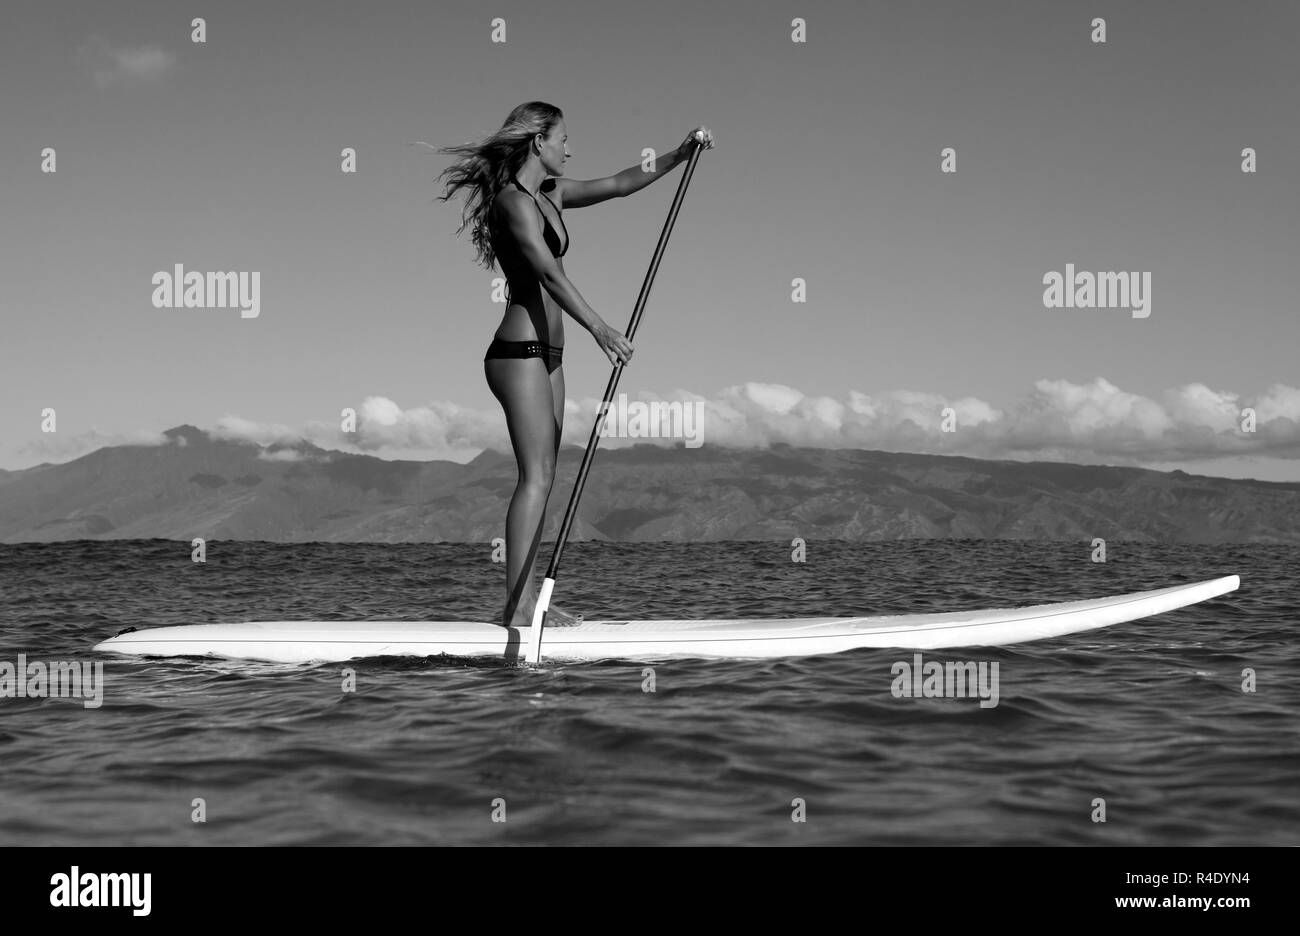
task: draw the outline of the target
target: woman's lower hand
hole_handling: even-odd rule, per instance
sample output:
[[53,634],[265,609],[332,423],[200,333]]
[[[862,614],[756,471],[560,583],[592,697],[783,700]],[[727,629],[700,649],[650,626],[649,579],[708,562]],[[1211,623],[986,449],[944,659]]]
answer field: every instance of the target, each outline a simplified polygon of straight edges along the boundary
[[625,364],[629,362],[633,353],[633,346],[621,333],[602,322],[592,332],[597,343],[613,365]]

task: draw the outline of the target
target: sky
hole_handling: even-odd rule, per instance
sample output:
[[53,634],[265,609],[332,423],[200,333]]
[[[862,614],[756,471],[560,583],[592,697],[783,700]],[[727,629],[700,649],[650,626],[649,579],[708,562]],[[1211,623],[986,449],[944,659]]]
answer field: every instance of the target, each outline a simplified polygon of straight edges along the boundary
[[[632,400],[698,404],[704,445],[788,444],[1137,466],[1220,476],[1300,481],[1300,314],[1291,275],[1300,252],[1298,3],[1285,2],[685,2],[315,3],[6,2],[0,63],[0,469],[68,461],[104,445],[157,443],[162,430],[188,422],[220,436],[266,442],[289,438],[390,458],[469,460],[486,447],[509,450],[502,415],[483,378],[482,355],[504,310],[460,225],[460,204],[439,202],[435,179],[449,159],[412,142],[458,144],[491,134],[519,102],[545,100],[565,111],[572,179],[599,178],[639,164],[645,146],[666,153],[703,123],[717,143],[701,156],[662,263],[620,388]],[[625,327],[683,170],[679,168],[631,197],[566,212],[568,277],[606,322]],[[154,274],[184,270],[257,272],[260,292],[256,318],[232,308],[157,307]],[[567,321],[565,443],[585,444],[610,366],[588,333]],[[1123,307],[1047,307],[1044,276],[1077,270],[1150,275],[1145,316]],[[342,434],[340,412],[359,412],[358,432]],[[340,171],[343,149],[356,149],[356,173]],[[193,16],[205,18],[206,42],[193,42]],[[1254,151],[1256,172],[1242,172],[1244,149]]]

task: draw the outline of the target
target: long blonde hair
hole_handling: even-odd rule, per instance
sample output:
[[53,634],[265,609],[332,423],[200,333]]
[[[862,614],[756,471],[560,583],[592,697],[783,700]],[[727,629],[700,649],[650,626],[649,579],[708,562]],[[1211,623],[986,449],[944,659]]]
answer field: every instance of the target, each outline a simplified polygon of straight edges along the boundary
[[439,200],[447,201],[462,188],[469,189],[457,235],[472,225],[472,240],[476,248],[476,260],[489,269],[495,267],[496,255],[492,240],[491,219],[495,199],[527,159],[529,145],[537,133],[548,135],[564,115],[559,108],[541,101],[531,101],[514,107],[499,130],[478,142],[438,148],[437,153],[462,157],[440,173],[438,179],[447,177],[448,181]]

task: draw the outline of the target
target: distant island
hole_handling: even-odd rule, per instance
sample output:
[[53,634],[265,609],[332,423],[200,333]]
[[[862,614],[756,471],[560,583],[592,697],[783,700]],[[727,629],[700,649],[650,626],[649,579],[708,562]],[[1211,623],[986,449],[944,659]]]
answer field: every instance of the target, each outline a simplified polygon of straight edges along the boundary
[[[1132,468],[979,459],[953,456],[773,446],[767,449],[643,445],[598,451],[572,537],[577,540],[694,541],[805,539],[886,540],[913,538],[1076,540],[1095,538],[1172,543],[1300,543],[1300,484],[1217,478]],[[189,424],[168,430],[166,445],[106,447],[67,463],[0,472],[0,543],[102,539],[195,538],[292,542],[486,542],[503,534],[505,508],[516,481],[513,455],[488,450],[466,465],[447,461],[397,461],[322,449],[308,442],[267,446],[215,438]],[[545,534],[554,536],[570,491],[581,449],[565,448]]]

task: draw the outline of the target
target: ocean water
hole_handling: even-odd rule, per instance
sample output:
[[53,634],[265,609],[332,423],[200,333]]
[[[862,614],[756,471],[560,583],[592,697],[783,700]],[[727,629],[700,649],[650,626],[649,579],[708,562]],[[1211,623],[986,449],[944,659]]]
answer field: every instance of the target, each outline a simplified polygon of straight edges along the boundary
[[[0,844],[929,844],[1300,844],[1300,550],[1282,545],[1176,546],[1109,543],[1107,563],[1091,563],[1088,544],[996,541],[809,542],[803,564],[782,543],[572,544],[566,551],[555,600],[592,618],[792,617],[957,610],[1098,597],[1239,573],[1240,590],[1201,605],[1072,637],[994,648],[928,651],[925,659],[998,662],[1000,700],[895,698],[891,667],[911,651],[873,650],[778,661],[682,661],[653,664],[655,692],[643,691],[646,664],[626,661],[531,666],[434,658],[385,658],[354,662],[356,691],[343,692],[343,664],[292,666],[197,659],[143,660],[92,653],[91,645],[123,628],[263,619],[489,619],[499,608],[505,575],[484,546],[209,543],[206,565],[192,564],[186,542],[155,541],[0,545],[0,660],[103,662],[103,705],[90,709],[80,699],[0,698]],[[1245,670],[1254,671],[1255,692],[1242,691]]]

